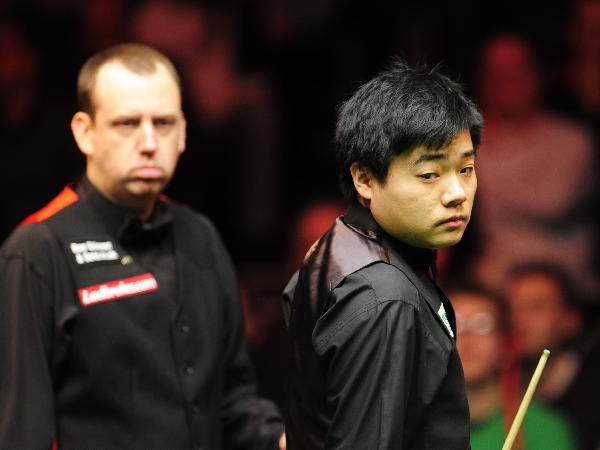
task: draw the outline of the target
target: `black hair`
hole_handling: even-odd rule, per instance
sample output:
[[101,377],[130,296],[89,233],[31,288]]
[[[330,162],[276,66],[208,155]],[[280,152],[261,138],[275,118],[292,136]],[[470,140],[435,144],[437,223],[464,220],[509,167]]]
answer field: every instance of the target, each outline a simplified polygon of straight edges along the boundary
[[449,144],[461,130],[466,129],[470,132],[473,144],[476,149],[480,143],[483,119],[475,104],[463,91],[460,85],[438,72],[437,67],[430,69],[424,67],[414,68],[397,59],[389,68],[359,88],[339,109],[335,138],[336,155],[340,168],[340,182],[342,191],[346,198],[356,200],[357,196],[350,172],[351,164],[356,163],[368,170],[380,181],[385,181],[391,160],[396,155],[421,145],[434,150]]
[[581,309],[581,300],[577,298],[576,291],[572,281],[566,270],[558,264],[544,261],[534,261],[516,265],[509,270],[509,279],[514,280],[518,278],[525,277],[532,275],[541,275],[553,281],[558,287],[562,293],[565,304],[576,309]]

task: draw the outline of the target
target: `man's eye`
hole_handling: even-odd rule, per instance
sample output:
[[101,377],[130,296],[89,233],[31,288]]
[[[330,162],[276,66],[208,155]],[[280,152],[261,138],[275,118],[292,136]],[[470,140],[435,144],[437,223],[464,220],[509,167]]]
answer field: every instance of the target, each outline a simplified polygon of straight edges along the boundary
[[432,172],[428,173],[427,173],[419,175],[419,177],[425,180],[430,181],[431,181],[438,177],[439,176],[435,173]]
[[139,121],[134,119],[127,119],[123,120],[117,121],[113,124],[118,128],[127,129],[135,128],[139,125]]
[[473,173],[475,169],[474,168],[473,166],[468,166],[461,169],[461,173],[464,174],[469,175]]
[[153,123],[156,128],[160,128],[163,129],[168,128],[174,125],[175,123],[175,119],[171,118],[158,118],[153,121]]

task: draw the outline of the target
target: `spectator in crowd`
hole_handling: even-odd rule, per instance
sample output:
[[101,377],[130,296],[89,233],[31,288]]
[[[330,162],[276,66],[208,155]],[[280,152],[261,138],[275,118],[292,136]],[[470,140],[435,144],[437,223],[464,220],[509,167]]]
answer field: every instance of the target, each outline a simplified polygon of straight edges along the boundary
[[481,252],[474,262],[473,267],[478,278],[486,287],[496,290],[502,286],[511,267],[518,263],[535,260],[547,260],[562,266],[577,283],[582,292],[591,297],[598,292],[598,281],[593,271],[593,243],[596,232],[590,213],[591,194],[597,181],[594,170],[594,149],[590,133],[581,126],[545,111],[540,104],[540,76],[532,49],[525,40],[515,35],[502,35],[491,40],[483,49],[479,82],[481,103],[486,123],[486,132],[483,137],[481,156],[478,164],[479,194],[476,218],[481,240]]
[[[505,308],[492,294],[480,288],[467,286],[450,290],[449,297],[456,311],[457,334],[457,344],[464,370],[471,420],[471,450],[489,450],[501,448],[520,401],[521,393],[507,392],[503,381],[503,370],[510,355],[505,350],[506,323]],[[570,450],[575,448],[574,439],[566,422],[561,416],[535,401],[529,407],[518,443],[520,450],[544,450],[553,449]]]
[[544,348],[548,348],[552,352],[536,393],[543,401],[561,411],[570,419],[582,450],[596,450],[600,444],[600,429],[596,412],[600,399],[600,391],[597,386],[600,375],[600,336],[598,324],[591,319],[585,328],[581,308],[577,303],[572,285],[563,269],[547,263],[531,263],[513,269],[506,286],[506,297],[510,315],[510,321],[521,366],[523,386],[527,383]]

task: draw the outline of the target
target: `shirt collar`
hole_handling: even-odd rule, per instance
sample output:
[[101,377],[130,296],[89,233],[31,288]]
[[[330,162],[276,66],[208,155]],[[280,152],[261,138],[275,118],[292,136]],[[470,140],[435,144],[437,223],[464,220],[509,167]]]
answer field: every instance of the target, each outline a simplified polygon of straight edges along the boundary
[[130,243],[151,238],[158,238],[162,236],[170,229],[173,219],[171,210],[165,202],[158,200],[155,208],[151,216],[147,221],[143,221],[126,209],[115,204],[102,195],[93,185],[85,175],[81,180],[76,187],[76,191],[80,198],[88,203],[98,215],[111,234],[115,235],[121,243]]
[[383,245],[387,249],[392,249],[397,253],[408,263],[419,272],[426,272],[435,275],[435,251],[427,249],[415,247],[405,243],[393,237],[384,231],[377,223],[373,217],[370,210],[358,203],[354,203],[349,207],[344,216],[343,221],[371,239],[375,239]]

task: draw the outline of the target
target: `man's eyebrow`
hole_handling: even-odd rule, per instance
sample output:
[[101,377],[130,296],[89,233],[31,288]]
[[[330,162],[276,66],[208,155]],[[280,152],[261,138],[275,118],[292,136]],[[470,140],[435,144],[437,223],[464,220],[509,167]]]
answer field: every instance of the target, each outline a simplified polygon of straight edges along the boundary
[[140,118],[140,116],[136,114],[121,114],[123,115],[119,115],[112,118],[111,122],[117,122],[125,120],[139,120]]
[[[424,153],[413,163],[416,165],[426,162],[443,159],[447,159],[447,154],[443,152],[432,152],[428,153]],[[465,152],[460,156],[463,158],[468,158],[476,156],[476,149],[471,149]]]
[[439,153],[425,153],[420,156],[414,163],[416,165],[426,162],[436,160],[447,158],[447,155],[444,153],[437,152]]

